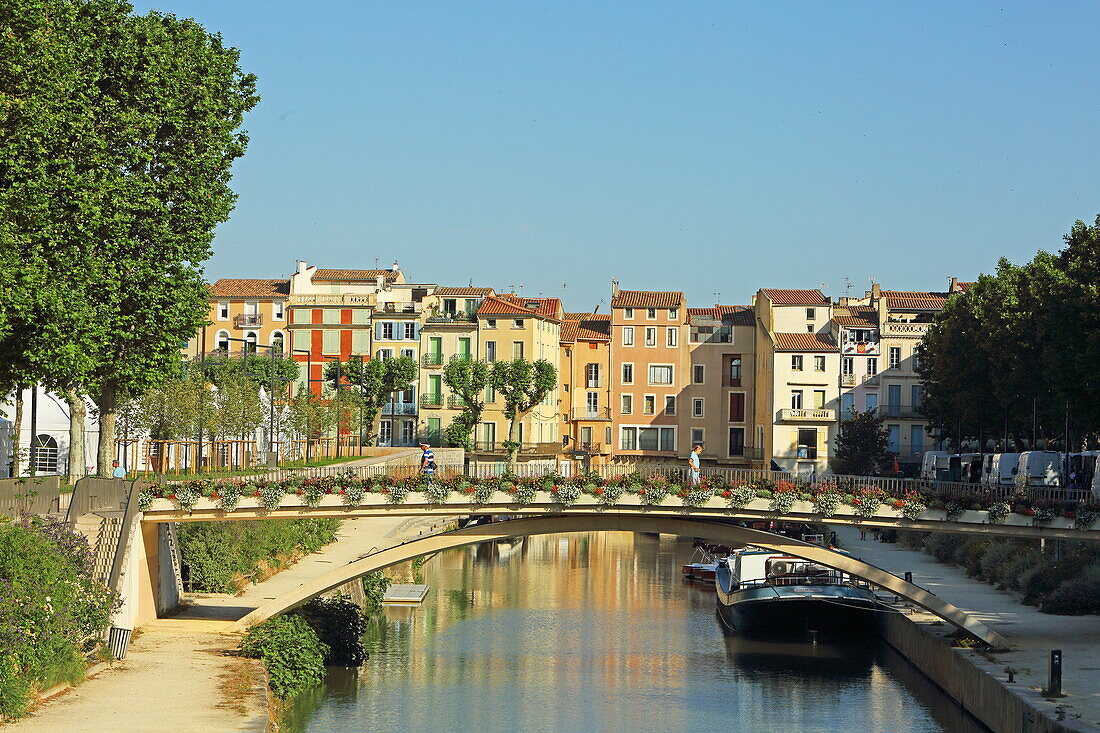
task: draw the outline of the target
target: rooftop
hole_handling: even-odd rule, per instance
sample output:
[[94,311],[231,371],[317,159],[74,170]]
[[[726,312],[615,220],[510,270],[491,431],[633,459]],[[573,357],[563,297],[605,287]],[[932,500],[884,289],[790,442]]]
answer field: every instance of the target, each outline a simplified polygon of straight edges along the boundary
[[850,306],[838,308],[834,311],[833,319],[838,325],[850,327],[874,327],[878,325],[878,315],[877,310],[869,306],[857,305],[850,305]]
[[708,308],[688,308],[689,321],[692,316],[706,318],[732,325],[751,326],[755,325],[755,315],[751,306],[737,305],[718,305]]
[[468,297],[486,297],[494,294],[494,289],[487,287],[456,287],[446,286],[437,288],[434,292],[434,295],[445,297],[463,296]]
[[578,341],[610,341],[610,320],[608,314],[584,313],[569,313],[562,324],[560,339],[561,343],[570,343]]
[[681,307],[685,299],[684,293],[679,291],[636,291],[622,290],[613,295],[611,307],[616,308],[620,307],[629,308],[677,308]]
[[766,297],[775,305],[801,305],[812,306],[829,304],[828,300],[819,289],[761,289]]
[[290,284],[289,280],[283,279],[219,279],[209,287],[211,297],[230,298],[262,298],[283,299],[289,295]]
[[887,308],[893,310],[942,310],[949,294],[941,292],[919,291],[884,291],[880,294],[886,299]]
[[801,332],[789,333],[780,332],[775,334],[775,351],[812,352],[838,352],[838,347],[832,336],[827,334],[805,333]]
[[398,272],[388,269],[354,270],[346,269],[322,269],[318,268],[313,275],[312,280],[317,281],[374,282],[380,275],[386,280],[395,280]]

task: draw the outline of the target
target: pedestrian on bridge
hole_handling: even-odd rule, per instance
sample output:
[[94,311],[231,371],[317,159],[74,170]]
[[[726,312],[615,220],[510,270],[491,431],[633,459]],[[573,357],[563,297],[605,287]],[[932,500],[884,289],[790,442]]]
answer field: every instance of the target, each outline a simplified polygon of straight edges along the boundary
[[422,451],[422,457],[420,465],[420,472],[428,478],[429,482],[433,480],[437,466],[434,458],[434,454],[429,444],[421,443],[420,447]]
[[690,483],[694,486],[699,485],[701,476],[700,459],[700,455],[702,451],[702,444],[696,444],[689,455],[690,473]]

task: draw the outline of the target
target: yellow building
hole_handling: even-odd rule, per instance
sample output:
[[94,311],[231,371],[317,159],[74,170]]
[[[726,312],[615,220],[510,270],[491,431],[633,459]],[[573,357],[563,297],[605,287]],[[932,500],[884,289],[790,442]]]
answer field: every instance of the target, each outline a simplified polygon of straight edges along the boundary
[[[215,351],[238,353],[247,346],[274,346],[282,352],[287,342],[287,318],[290,283],[288,279],[220,279],[210,286],[208,325],[190,340],[185,349],[186,356],[193,357],[203,352],[209,354]],[[258,350],[267,354],[266,349]]]
[[563,450],[576,456],[591,458],[594,464],[611,455],[613,447],[611,369],[611,314],[591,313],[565,313],[560,336],[561,351],[562,443]]

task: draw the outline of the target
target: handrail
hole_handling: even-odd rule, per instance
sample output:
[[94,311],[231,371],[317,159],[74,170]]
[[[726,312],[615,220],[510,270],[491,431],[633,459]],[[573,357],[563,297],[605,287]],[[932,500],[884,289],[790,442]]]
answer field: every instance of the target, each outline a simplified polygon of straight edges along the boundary
[[133,479],[130,484],[116,548],[107,585],[113,591],[119,591],[119,585],[124,565],[130,546],[130,540],[137,522],[138,509],[139,479]]

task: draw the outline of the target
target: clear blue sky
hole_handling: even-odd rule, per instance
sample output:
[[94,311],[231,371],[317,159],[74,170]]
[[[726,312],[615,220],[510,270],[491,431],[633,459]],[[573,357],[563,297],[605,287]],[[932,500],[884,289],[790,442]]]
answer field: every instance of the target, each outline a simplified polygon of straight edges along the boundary
[[858,294],[873,278],[892,289],[943,289],[950,274],[969,280],[1004,256],[1025,261],[1039,248],[1056,249],[1075,218],[1092,220],[1100,210],[1100,56],[1096,52],[1097,3],[759,3],[287,2],[283,0],[159,0],[135,4],[195,18],[242,50],[242,66],[258,75],[262,101],[246,120],[252,141],[232,183],[241,196],[231,221],[220,227],[207,273],[212,278],[288,275],[298,257],[326,267],[368,268],[398,260],[413,281],[524,287],[524,293],[564,296],[568,310],[606,306],[611,276],[629,289],[683,289],[693,305],[746,302],[757,287],[819,287],[842,296],[846,276]]

